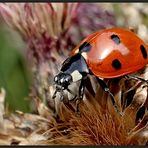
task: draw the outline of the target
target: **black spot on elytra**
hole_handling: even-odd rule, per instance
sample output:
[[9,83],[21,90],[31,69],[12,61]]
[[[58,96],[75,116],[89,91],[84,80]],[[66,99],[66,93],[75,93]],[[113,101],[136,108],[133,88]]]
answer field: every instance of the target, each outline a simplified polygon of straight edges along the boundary
[[119,60],[118,59],[114,59],[112,62],[112,66],[117,70],[121,69],[121,65],[122,66]]
[[148,58],[147,57],[147,52],[144,46],[142,45],[140,45],[141,52],[144,59]]
[[90,51],[91,47],[91,46],[88,42],[84,42],[81,46],[80,44],[79,51],[80,52],[86,52]]
[[117,45],[120,44],[120,39],[117,35],[113,34],[112,36],[111,34],[111,38]]

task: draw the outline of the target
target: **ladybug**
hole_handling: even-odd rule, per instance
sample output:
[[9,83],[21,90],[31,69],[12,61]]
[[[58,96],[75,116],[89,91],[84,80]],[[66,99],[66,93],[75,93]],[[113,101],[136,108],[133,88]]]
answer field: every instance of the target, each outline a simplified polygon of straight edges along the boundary
[[77,46],[72,50],[71,54],[63,63],[59,74],[54,77],[54,81],[56,85],[56,90],[53,96],[55,98],[57,92],[61,92],[61,100],[63,100],[63,90],[66,90],[71,93],[73,92],[67,87],[71,84],[75,82],[80,81],[79,92],[79,96],[77,96],[78,101],[76,110],[79,111],[79,104],[83,98],[85,87],[85,81],[88,75],[94,75],[102,88],[107,92],[108,92],[110,96],[115,109],[119,112],[118,108],[117,108],[113,94],[110,91],[107,85],[101,78],[109,78],[107,79],[115,78],[123,76],[130,78],[134,78],[134,79],[143,81],[148,83],[148,81],[141,78],[137,76],[130,76],[129,74],[133,73],[143,68],[148,62],[148,46],[133,32],[127,29],[119,28],[108,28],[110,29],[101,30],[94,33],[90,35],[86,38]]

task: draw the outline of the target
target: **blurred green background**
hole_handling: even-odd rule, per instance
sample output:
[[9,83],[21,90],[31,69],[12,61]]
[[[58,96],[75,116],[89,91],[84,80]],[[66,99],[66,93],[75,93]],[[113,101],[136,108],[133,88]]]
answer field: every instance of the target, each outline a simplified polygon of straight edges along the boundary
[[26,112],[30,111],[30,103],[29,98],[27,98],[29,90],[29,86],[31,81],[30,72],[25,61],[24,53],[21,53],[23,48],[25,49],[25,45],[17,34],[8,30],[8,27],[4,26],[1,22],[0,25],[0,88],[3,87],[6,91],[6,100],[5,102],[7,107],[11,110],[20,110]]

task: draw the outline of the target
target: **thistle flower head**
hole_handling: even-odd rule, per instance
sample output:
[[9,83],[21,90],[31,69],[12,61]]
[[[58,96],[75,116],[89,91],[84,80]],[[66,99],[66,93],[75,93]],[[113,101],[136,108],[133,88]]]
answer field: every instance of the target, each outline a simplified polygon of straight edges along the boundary
[[[35,98],[38,111],[37,115],[33,114],[23,113],[19,111],[9,116],[4,115],[4,107],[2,108],[3,112],[1,123],[1,125],[5,125],[5,128],[2,126],[1,133],[1,137],[3,141],[0,141],[3,144],[34,145],[113,145],[125,146],[130,145],[147,145],[148,139],[147,133],[148,113],[144,108],[147,108],[147,87],[142,87],[145,85],[140,82],[134,86],[133,90],[136,92],[131,95],[130,90],[127,94],[128,89],[124,90],[123,87],[127,86],[126,80],[121,79],[115,80],[106,80],[115,96],[118,106],[123,113],[123,116],[120,116],[115,110],[112,104],[109,96],[99,87],[94,87],[95,93],[96,93],[94,97],[88,89],[84,99],[80,106],[80,114],[75,113],[69,108],[70,106],[75,107],[75,102],[71,102],[71,104],[64,105],[62,102],[59,102],[58,107],[59,109],[58,116],[54,116],[53,112],[48,108],[45,105],[42,101],[37,98]],[[133,99],[128,105],[124,102],[128,101],[126,94]],[[91,78],[91,83],[93,85],[88,87],[96,86],[95,80]],[[1,93],[2,100],[4,100],[5,95],[3,90]],[[123,95],[123,99],[126,99],[121,101],[121,95]],[[12,132],[7,133],[8,130]],[[2,101],[1,105],[4,106]],[[124,108],[124,103],[126,104]]]
[[[63,122],[57,126],[52,128],[55,132],[55,133],[50,141],[49,139],[49,143],[53,143],[67,145],[117,145],[147,145],[148,140],[147,131],[147,122],[148,124],[147,115],[147,88],[144,84],[140,82],[130,81],[122,78],[120,79],[105,80],[110,87],[111,93],[112,91],[114,95],[119,108],[123,115],[122,116],[117,112],[113,106],[109,95],[104,92],[100,87],[96,86],[95,80],[91,78],[91,86],[89,83],[89,88],[86,92],[85,98],[84,98],[83,102],[80,107],[80,116],[72,112],[69,113],[68,109],[65,110],[65,107],[61,104],[59,111],[59,114]],[[95,96],[91,94],[92,85],[95,92]],[[147,67],[144,73],[144,78],[147,78]],[[130,91],[128,87],[132,87],[130,86],[134,86]],[[71,103],[72,107],[76,103]]]
[[[51,3],[41,4],[43,3],[34,4],[30,3],[24,4],[0,4],[0,10],[1,14],[9,26],[14,28],[21,33],[23,38],[29,46],[29,50],[32,54],[31,57],[35,57],[38,62],[34,64],[36,70],[33,69],[35,82],[34,83],[35,93],[32,92],[32,98],[36,107],[37,114],[22,113],[20,110],[8,116],[4,110],[4,103],[5,93],[3,90],[0,95],[2,102],[0,102],[0,110],[2,113],[0,116],[1,120],[0,124],[1,128],[0,135],[1,143],[10,145],[14,144],[21,145],[47,145],[51,145],[55,144],[60,145],[147,145],[148,141],[147,129],[148,117],[147,109],[148,105],[147,92],[147,88],[144,83],[123,79],[105,79],[105,80],[114,96],[117,104],[124,116],[120,116],[115,110],[113,106],[109,95],[101,89],[93,77],[90,77],[85,96],[80,106],[80,116],[73,111],[76,106],[75,100],[68,102],[69,94],[65,95],[63,103],[57,98],[54,103],[51,99],[54,89],[52,85],[48,83],[48,79],[53,79],[53,75],[57,73],[58,69],[57,67],[61,64],[65,57],[69,52],[67,49],[92,31],[108,27],[115,25],[114,16],[109,12],[102,11],[100,6],[95,4],[79,4],[79,5],[67,3],[68,4],[59,3],[55,4]],[[146,67],[142,76],[146,79],[148,78],[147,67]],[[78,91],[77,83],[75,83],[74,92]],[[43,102],[48,100],[49,101],[48,108]],[[75,14],[76,8],[78,8],[76,15]],[[39,99],[43,97],[43,101]],[[70,24],[72,25],[70,29]],[[56,115],[54,111],[56,110]]]
[[[77,4],[69,3],[57,3],[59,4],[51,3],[12,3],[14,4],[8,3],[1,3],[0,6],[0,12],[5,21],[8,25],[12,27],[20,33],[25,41],[29,44],[30,49],[33,53],[32,54],[39,60],[44,60],[50,56],[50,50],[57,49],[55,50],[64,49],[68,49],[65,45],[68,39],[65,33],[69,27],[71,23],[72,18],[73,18],[75,13],[75,9]],[[60,46],[62,47],[57,47]]]
[[60,64],[61,64],[68,53],[68,49],[71,49],[72,43],[70,37],[67,32],[72,22],[72,20],[75,16],[75,10],[77,7],[77,3],[0,3],[0,13],[2,17],[8,25],[13,29],[20,33],[22,37],[28,46],[27,47],[27,55],[30,62],[33,74],[33,79],[34,83],[32,89],[33,96],[39,96],[45,99],[50,98],[50,94],[48,98],[45,94],[48,90],[49,82],[52,83],[53,77],[57,72]]

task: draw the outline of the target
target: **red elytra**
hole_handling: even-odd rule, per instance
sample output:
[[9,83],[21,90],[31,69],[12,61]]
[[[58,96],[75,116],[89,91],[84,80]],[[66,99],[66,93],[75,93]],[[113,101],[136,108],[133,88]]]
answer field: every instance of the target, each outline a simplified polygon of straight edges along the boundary
[[73,55],[79,52],[80,52],[80,46],[85,43],[91,45],[91,48],[86,52],[82,52],[82,56],[84,57],[89,68],[95,76],[105,78],[113,78],[125,75],[136,72],[137,71],[144,67],[148,62],[147,54],[148,52],[148,46],[133,32],[132,31],[120,28],[110,28],[112,29],[107,29],[96,32],[90,35],[86,38],[73,50],[71,54]]

